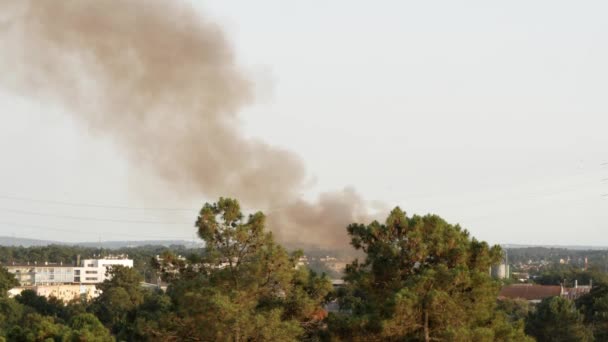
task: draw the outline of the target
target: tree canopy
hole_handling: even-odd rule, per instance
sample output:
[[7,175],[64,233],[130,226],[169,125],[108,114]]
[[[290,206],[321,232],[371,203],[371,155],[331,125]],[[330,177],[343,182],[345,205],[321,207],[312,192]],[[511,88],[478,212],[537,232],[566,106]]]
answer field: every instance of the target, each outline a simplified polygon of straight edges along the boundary
[[314,313],[322,309],[323,302],[331,287],[328,279],[318,276],[306,269],[296,269],[296,261],[300,253],[289,253],[274,241],[272,234],[265,229],[265,216],[260,212],[244,217],[237,201],[230,199],[220,199],[217,203],[207,204],[201,209],[196,225],[199,235],[206,242],[206,251],[198,265],[192,265],[173,283],[168,291],[177,307],[173,320],[180,329],[178,335],[183,338],[199,338],[205,340],[224,340],[239,341],[262,340],[289,341],[314,332],[315,321]]
[[19,285],[18,281],[15,279],[14,275],[8,272],[9,271],[2,267],[0,267],[0,298],[6,298],[8,294],[8,291],[12,288]]
[[341,307],[347,311],[335,316],[332,323],[337,335],[345,339],[356,340],[390,340],[399,339],[428,341],[433,340],[521,340],[525,338],[521,329],[505,329],[504,318],[496,313],[495,308],[499,284],[492,280],[488,273],[489,268],[501,259],[501,249],[497,246],[491,247],[470,237],[468,232],[457,225],[452,225],[435,215],[407,217],[401,209],[395,208],[383,224],[375,221],[368,225],[352,224],[347,228],[352,240],[352,245],[366,254],[364,262],[355,261],[347,267],[346,280],[349,285],[340,295]]
[[[0,268],[0,341],[316,341],[530,341],[533,337],[540,341],[577,341],[604,340],[608,338],[608,289],[599,270],[582,271],[573,267],[549,269],[546,277],[538,280],[552,282],[566,275],[571,279],[593,277],[595,288],[575,302],[559,297],[546,299],[536,307],[520,300],[496,300],[501,282],[490,278],[489,268],[502,260],[502,249],[472,238],[468,231],[435,215],[409,216],[399,208],[392,210],[384,222],[353,223],[346,227],[352,245],[363,258],[349,263],[343,278],[345,285],[334,290],[328,277],[299,264],[302,251],[289,251],[276,242],[266,226],[266,217],[260,212],[244,215],[237,200],[220,197],[218,202],[205,204],[197,215],[195,228],[206,247],[188,252],[181,247],[167,248],[154,245],[129,251],[135,258],[135,268],[111,267],[108,279],[97,286],[102,294],[92,301],[82,299],[67,303],[37,295],[35,291],[27,290],[11,299],[6,293],[18,283],[4,268]],[[94,254],[92,250],[60,246],[28,249],[18,248],[0,248],[0,261],[36,260],[38,256],[51,257],[54,261],[69,260],[71,252]],[[141,282],[155,280],[160,276],[168,285],[166,292]]]
[[577,307],[579,307],[584,317],[584,321],[593,331],[595,339],[599,341],[603,341],[608,340],[608,284],[603,283],[591,289],[590,293],[578,299],[576,302]]
[[561,297],[551,297],[543,300],[530,315],[526,325],[526,332],[540,341],[553,341],[557,342],[576,341],[593,341],[593,336],[592,332],[588,327],[583,324],[583,316],[576,308],[574,302]]

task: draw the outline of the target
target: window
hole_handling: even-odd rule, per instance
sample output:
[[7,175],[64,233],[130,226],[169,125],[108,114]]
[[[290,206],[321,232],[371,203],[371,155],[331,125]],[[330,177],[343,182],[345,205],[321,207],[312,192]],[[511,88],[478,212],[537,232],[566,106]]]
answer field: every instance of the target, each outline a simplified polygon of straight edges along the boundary
[[85,279],[85,280],[90,281],[97,281],[97,278],[95,277],[88,277],[86,278]]
[[86,274],[98,274],[98,271],[94,270],[96,271],[85,271]]
[[74,280],[76,282],[80,282],[80,277],[75,277]]
[[76,270],[74,271],[75,275],[80,275],[80,270]]
[[87,264],[87,267],[95,267],[95,266],[92,262],[91,264]]

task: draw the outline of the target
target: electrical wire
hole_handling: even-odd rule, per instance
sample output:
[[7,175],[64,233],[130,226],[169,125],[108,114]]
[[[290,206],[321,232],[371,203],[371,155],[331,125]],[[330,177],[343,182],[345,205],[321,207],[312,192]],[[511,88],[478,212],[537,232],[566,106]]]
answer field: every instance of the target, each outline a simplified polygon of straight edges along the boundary
[[[37,203],[43,203],[55,205],[60,205],[74,207],[86,207],[90,208],[113,209],[143,211],[153,211],[176,212],[185,212],[198,213],[200,209],[190,208],[179,208],[157,207],[136,207],[121,205],[100,204],[88,203],[80,203],[65,201],[52,200],[44,199],[40,199],[25,197],[4,195],[0,195],[0,199],[18,201]],[[251,211],[262,211],[266,213],[274,212],[289,206],[285,205],[286,206],[280,206],[265,210],[257,208],[247,207],[241,207],[242,210]]]
[[91,221],[108,222],[121,223],[144,224],[169,225],[192,225],[192,222],[163,222],[157,221],[135,220],[127,220],[119,219],[88,217],[62,215],[34,212],[29,211],[12,209],[4,208],[0,208],[0,211],[5,212],[24,215],[40,216],[45,217],[51,217],[65,219],[76,220]]
[[169,211],[184,211],[197,212],[197,210],[192,208],[165,208],[143,207],[134,207],[118,205],[93,204],[89,203],[79,203],[62,201],[38,199],[22,197],[12,196],[0,195],[0,199],[32,202],[52,204],[69,206],[78,207],[89,207],[94,208],[115,209],[134,210],[138,210]]
[[[84,233],[88,233],[88,232],[80,230],[61,228],[52,227],[36,225],[24,224],[19,223],[11,222],[0,221],[0,225],[30,229],[34,229],[41,230],[62,232],[75,233],[81,234]],[[96,230],[94,234],[109,235],[113,236],[130,237],[135,237],[142,238],[142,234],[131,234],[119,233],[108,231],[100,231]],[[165,240],[186,240],[185,237],[180,238],[173,236],[157,236],[153,235],[151,236],[146,234],[144,238],[149,238]]]

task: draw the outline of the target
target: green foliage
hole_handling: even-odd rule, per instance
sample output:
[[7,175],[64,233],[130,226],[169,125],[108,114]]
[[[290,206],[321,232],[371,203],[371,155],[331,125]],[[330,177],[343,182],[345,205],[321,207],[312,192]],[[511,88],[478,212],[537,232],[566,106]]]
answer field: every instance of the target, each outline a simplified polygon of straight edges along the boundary
[[38,296],[35,291],[27,289],[23,291],[15,297],[15,300],[20,303],[38,313],[42,315],[47,316],[60,317],[65,319],[67,315],[66,308],[65,304],[61,301],[53,297],[48,299],[43,296]]
[[[385,223],[351,224],[347,229],[353,245],[365,259],[348,265],[345,277],[346,286],[334,292],[328,277],[296,266],[302,251],[289,252],[277,243],[265,227],[265,216],[261,213],[244,216],[237,200],[221,198],[218,202],[203,205],[196,222],[196,228],[207,247],[200,250],[187,250],[182,247],[149,246],[115,251],[134,257],[135,268],[114,267],[110,271],[110,279],[99,285],[102,294],[92,302],[75,301],[66,305],[54,298],[47,299],[27,290],[13,299],[7,296],[8,289],[17,285],[13,276],[0,267],[0,341],[249,341],[392,341],[396,340],[493,341],[530,341],[523,328],[541,341],[583,341],[593,339],[608,340],[608,287],[603,274],[596,269],[584,272],[570,265],[551,268],[540,278],[540,282],[554,283],[557,279],[578,280],[580,285],[592,278],[598,286],[577,301],[578,312],[572,303],[560,298],[543,301],[534,312],[526,301],[495,300],[500,284],[489,277],[488,269],[502,258],[502,250],[470,237],[468,232],[433,215],[408,217],[398,208],[392,211]],[[93,248],[62,246],[41,247],[0,247],[0,263],[42,261],[71,263],[78,254],[85,258],[110,252]],[[141,281],[155,282],[159,275],[170,285],[167,291],[143,289]],[[325,304],[337,297],[341,312],[327,314]],[[593,254],[591,259],[599,266],[602,261],[601,254]],[[312,253],[327,255],[327,251],[318,250]]]
[[[535,340],[525,334],[524,330],[525,322],[523,319],[513,320],[513,317],[508,316],[507,314],[499,310],[495,315],[491,323],[490,327],[478,328],[479,329],[488,331],[493,338],[484,340],[490,341],[511,341],[515,342],[520,341],[526,341],[531,342]],[[478,339],[480,341],[484,339]]]
[[583,324],[583,315],[578,311],[573,302],[561,297],[552,297],[543,300],[529,316],[526,326],[526,333],[534,337],[539,341],[553,341],[557,342],[564,341],[593,341],[593,336],[591,330]]
[[176,313],[165,319],[172,324],[171,329],[178,329],[177,335],[182,339],[223,340],[241,341],[250,340],[290,341],[302,336],[315,334],[315,313],[321,309],[323,301],[331,287],[327,279],[312,274],[306,270],[296,270],[295,266],[298,254],[291,255],[282,247],[275,243],[271,233],[265,231],[265,216],[261,213],[256,213],[245,219],[236,200],[220,199],[218,203],[204,205],[196,223],[200,237],[206,241],[206,250],[196,272],[187,269],[171,286],[169,292],[176,306]]
[[105,328],[95,315],[88,313],[84,313],[73,317],[70,322],[71,331],[65,333],[63,337],[63,341],[78,342],[84,341],[89,342],[111,342],[116,340],[110,335],[109,330]]
[[137,271],[132,268],[121,266],[113,266],[108,272],[109,279],[106,279],[103,283],[98,286],[101,291],[106,291],[115,288],[123,288],[128,293],[130,300],[136,304],[139,304],[142,300],[143,295],[141,288],[142,276]]
[[144,297],[144,292],[140,284],[143,278],[133,269],[121,266],[114,266],[109,271],[110,279],[105,280],[99,287],[102,292],[92,305],[92,311],[96,314],[100,321],[110,328],[115,333],[120,334],[129,329],[129,316],[143,303]]
[[4,298],[8,295],[8,291],[12,288],[19,285],[18,281],[15,279],[14,275],[8,272],[5,268],[1,267],[0,268],[0,298]]
[[608,283],[608,278],[607,274],[597,269],[592,269],[585,271],[571,265],[564,265],[556,264],[549,267],[537,276],[534,280],[536,283],[544,285],[558,285],[565,284],[563,286],[574,287],[576,279],[579,285],[585,285],[590,284],[592,280],[595,284]]
[[504,332],[505,326],[513,328],[496,317],[495,305],[499,284],[490,279],[488,269],[501,259],[501,250],[498,246],[490,247],[485,243],[470,238],[467,231],[449,224],[439,217],[433,215],[408,217],[397,207],[391,213],[384,224],[374,222],[369,225],[353,224],[347,227],[354,247],[367,253],[363,264],[356,261],[347,268],[345,280],[350,284],[340,295],[341,306],[348,313],[331,317],[329,326],[341,338],[351,340],[383,340],[390,339],[425,340],[437,339],[446,340],[495,340],[499,332],[507,341],[511,335],[524,338],[521,330]]
[[14,326],[7,332],[7,339],[10,341],[61,341],[64,335],[70,333],[70,329],[64,325],[56,322],[52,317],[47,316],[43,316],[37,313],[31,313],[24,316],[19,325]]
[[590,326],[594,334],[595,339],[599,341],[604,341],[608,340],[608,285],[602,284],[593,288],[590,293],[578,299],[576,302],[577,307],[579,307],[584,317],[584,322],[589,326]]
[[498,302],[497,309],[505,315],[507,319],[511,322],[523,322],[527,318],[529,314],[532,309],[532,307],[528,301],[521,299],[503,299]]
[[159,336],[164,336],[161,332],[166,319],[172,315],[174,308],[171,301],[171,298],[160,291],[144,291],[144,301],[130,317],[129,325],[129,329],[122,332],[121,337],[127,340],[139,341],[152,339],[155,340]]
[[0,336],[1,336],[13,327],[18,325],[24,313],[24,307],[13,299],[5,298],[0,298]]

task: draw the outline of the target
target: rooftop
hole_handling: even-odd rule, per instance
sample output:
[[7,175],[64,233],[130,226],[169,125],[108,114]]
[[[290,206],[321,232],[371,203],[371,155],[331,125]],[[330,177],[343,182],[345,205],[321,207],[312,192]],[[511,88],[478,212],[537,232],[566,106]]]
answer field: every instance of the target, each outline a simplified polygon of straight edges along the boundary
[[13,262],[9,263],[0,263],[0,266],[7,267],[5,268],[28,267],[67,267],[65,268],[72,267],[77,267],[77,266],[70,264],[50,263],[38,262],[20,263],[16,263]]
[[562,286],[544,285],[522,284],[516,284],[514,285],[508,285],[503,287],[500,292],[498,298],[501,299],[514,299],[537,300],[541,300],[545,298],[556,296],[560,296],[562,293]]

